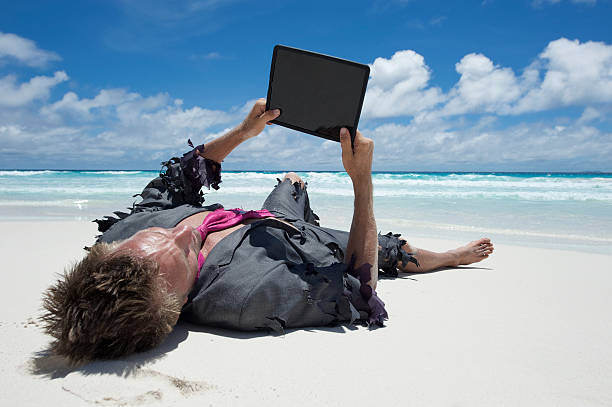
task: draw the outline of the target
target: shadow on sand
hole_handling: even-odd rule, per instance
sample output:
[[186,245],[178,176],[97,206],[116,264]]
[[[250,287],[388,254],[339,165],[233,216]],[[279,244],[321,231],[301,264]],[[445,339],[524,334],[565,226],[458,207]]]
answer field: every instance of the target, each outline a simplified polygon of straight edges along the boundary
[[488,267],[466,266],[457,266],[455,267],[443,267],[429,271],[414,273],[400,273],[398,278],[402,279],[409,278],[413,276],[442,272],[456,270],[472,270],[470,269],[479,270],[494,270]]
[[[264,331],[238,331],[192,324],[181,320],[164,342],[156,348],[146,352],[134,354],[124,358],[115,360],[100,360],[78,365],[71,364],[66,359],[52,354],[50,350],[43,350],[38,352],[30,359],[29,370],[31,374],[53,379],[62,378],[73,372],[78,372],[84,375],[112,374],[125,377],[132,375],[146,365],[152,362],[165,357],[167,353],[177,348],[179,344],[187,339],[191,333],[207,334],[235,339],[247,339],[269,336],[285,336],[297,331],[343,333],[359,329],[358,326],[344,324],[325,327],[303,328],[288,329],[282,334]],[[422,273],[400,273],[398,277],[384,279],[394,279],[419,281],[415,278],[420,274],[427,274],[460,269],[473,269],[492,270],[488,267],[460,266],[458,267],[446,267]]]
[[177,348],[179,344],[186,340],[191,333],[202,333],[236,339],[248,339],[269,336],[285,336],[297,331],[342,333],[359,329],[357,326],[341,325],[326,327],[288,329],[282,334],[264,331],[257,331],[251,332],[230,330],[221,328],[201,326],[182,321],[181,320],[161,345],[149,351],[131,355],[121,359],[111,360],[98,360],[78,365],[72,364],[66,359],[55,355],[48,349],[36,352],[30,360],[28,369],[31,374],[51,379],[63,378],[72,373],[76,372],[86,375],[112,374],[118,376],[127,377],[140,371],[145,365],[165,357],[167,353]]

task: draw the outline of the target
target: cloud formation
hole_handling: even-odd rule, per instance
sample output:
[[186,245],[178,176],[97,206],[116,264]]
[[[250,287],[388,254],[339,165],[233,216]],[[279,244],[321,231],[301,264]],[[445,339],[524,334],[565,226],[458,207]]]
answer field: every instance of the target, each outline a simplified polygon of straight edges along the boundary
[[[527,91],[523,98],[517,102],[514,109],[515,113],[538,111],[564,106],[584,105],[595,103],[607,103],[612,102],[612,46],[601,42],[594,42],[590,41],[581,43],[577,40],[572,41],[562,38],[548,44],[545,50],[540,54],[538,63],[542,66],[543,80]],[[528,68],[529,73],[538,68]]]
[[50,93],[50,89],[59,83],[63,82],[68,80],[68,75],[63,71],[56,71],[52,77],[46,76],[37,76],[32,78],[27,82],[18,84],[15,75],[8,75],[0,79],[0,106],[15,107],[26,105],[35,100],[48,98]]
[[434,121],[420,122],[415,121],[407,125],[385,124],[366,132],[376,142],[374,162],[384,162],[388,169],[407,170],[492,170],[517,170],[517,163],[528,165],[530,170],[546,171],[549,164],[564,165],[565,170],[594,170],[608,167],[612,155],[612,133],[602,131],[583,120],[578,119],[564,125],[542,121],[531,123],[521,123],[507,127],[498,126],[496,119],[486,116],[473,123],[440,119]]
[[601,42],[570,40],[562,37],[550,43],[532,64],[526,67],[521,75],[517,75],[511,68],[499,66],[483,54],[472,53],[463,57],[455,66],[460,78],[447,94],[429,84],[431,73],[422,56],[410,50],[397,52],[389,59],[377,58],[371,66],[371,77],[363,110],[365,118],[414,116],[420,113],[426,113],[438,116],[447,116],[477,113],[490,113],[500,115],[513,115],[536,112],[571,106],[584,106],[612,102],[612,46]]
[[32,40],[26,39],[14,34],[0,32],[0,64],[11,60],[19,62],[32,67],[43,67],[52,61],[56,61],[61,59],[56,53],[40,49],[36,45]]
[[426,65],[422,56],[411,50],[397,51],[390,59],[378,58],[370,65],[370,78],[363,108],[363,114],[365,118],[375,118],[411,115],[432,108],[443,100],[441,89],[434,87],[428,87],[431,74],[430,68]]
[[505,111],[508,105],[518,99],[521,95],[521,85],[518,79],[510,68],[504,68],[494,65],[492,61],[483,54],[472,54],[465,55],[456,66],[456,71],[461,75],[459,81],[448,94],[448,101],[442,110],[443,115],[454,115],[468,113],[493,113]]
[[[398,51],[389,58],[377,57],[371,65],[371,75],[361,121],[362,132],[376,141],[374,169],[417,170],[488,170],[545,169],[551,163],[568,170],[603,169],[612,170],[612,134],[605,130],[612,110],[612,46],[601,42],[583,42],[562,38],[551,42],[521,73],[499,65],[482,53],[470,53],[456,62],[457,82],[446,92],[432,83],[432,72],[422,56],[411,50]],[[198,106],[184,107],[182,101],[164,93],[147,95],[121,88],[100,89],[89,98],[72,89],[54,100],[47,101],[54,86],[69,79],[65,71],[57,71],[51,76],[36,76],[20,83],[14,74],[0,78],[0,159],[5,166],[15,167],[32,158],[42,167],[59,168],[58,161],[66,168],[78,166],[92,168],[155,168],[161,160],[185,151],[188,137],[197,143],[207,141],[222,134],[240,122],[255,101],[249,101],[227,110],[215,110]],[[251,169],[341,169],[339,144],[302,135],[281,127],[271,125],[259,136],[232,152],[230,168]],[[533,117],[526,123],[517,118],[522,114],[548,111],[569,106],[581,108],[582,114],[574,117]],[[303,151],[318,151],[306,156]]]
[[145,96],[122,89],[104,89],[92,98],[81,98],[74,92],[66,92],[61,99],[38,108],[34,106],[23,106],[17,110],[0,110],[0,162],[9,162],[15,154],[37,157],[37,163],[52,162],[47,167],[57,168],[57,163],[81,162],[88,156],[86,168],[97,168],[110,165],[123,169],[136,160],[150,168],[172,155],[179,154],[187,149],[187,139],[191,138],[196,143],[208,140],[210,135],[239,123],[245,114],[245,106],[238,106],[228,111],[206,109],[196,106],[185,109],[180,99],[172,99],[168,94],[162,93],[151,96]]

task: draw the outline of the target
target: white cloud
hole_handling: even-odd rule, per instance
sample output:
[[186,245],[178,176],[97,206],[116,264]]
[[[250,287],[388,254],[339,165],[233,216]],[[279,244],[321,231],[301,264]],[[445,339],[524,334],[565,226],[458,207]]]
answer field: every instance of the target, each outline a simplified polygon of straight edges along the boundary
[[[70,168],[70,162],[82,162],[86,156],[87,168],[129,168],[155,168],[160,160],[187,151],[186,139],[190,138],[196,143],[206,142],[225,133],[241,120],[252,103],[247,103],[226,111],[209,110],[196,106],[185,109],[165,94],[148,97],[115,89],[102,91],[90,99],[71,94],[48,106],[55,106],[54,117],[33,112],[15,117],[0,108],[0,157],[19,154],[24,162],[35,157],[39,163],[46,157],[53,157],[53,163],[46,166],[58,168],[58,162]],[[606,115],[601,111],[589,108],[575,121],[560,120],[532,123],[522,123],[501,129],[496,115],[484,115],[473,123],[460,116],[447,117],[419,115],[408,125],[389,123],[361,131],[375,140],[374,169],[421,170],[487,170],[546,169],[543,163],[555,160],[566,165],[578,161],[589,164],[575,169],[608,169],[612,150],[612,134],[597,129],[592,125]],[[238,147],[227,161],[225,168],[259,169],[341,169],[339,145],[277,126],[268,126],[262,134]],[[315,150],[317,154],[303,154]]]
[[589,163],[579,170],[609,168],[612,151],[612,133],[603,132],[578,120],[563,126],[551,122],[522,123],[501,129],[494,126],[495,122],[486,117],[471,125],[463,125],[461,120],[452,123],[441,119],[424,123],[412,123],[408,125],[386,124],[365,132],[367,136],[372,137],[375,142],[375,163],[384,163],[387,169],[416,170],[495,170],[501,168],[522,169],[538,169],[539,162],[549,163],[554,160],[567,168],[576,162]]
[[39,49],[34,42],[11,33],[6,33],[0,32],[0,64],[5,60],[14,59],[29,66],[36,67],[43,67],[51,61],[59,60],[61,59],[56,53]]
[[194,143],[204,142],[209,134],[217,132],[219,126],[232,127],[242,119],[244,107],[241,105],[227,111],[205,109],[197,106],[186,108],[177,100],[164,93],[146,97],[123,89],[104,89],[92,98],[81,98],[74,92],[68,92],[59,100],[39,108],[26,105],[9,110],[0,108],[0,156],[13,160],[12,155],[17,154],[30,158],[36,157],[38,164],[48,160],[55,164],[46,164],[57,169],[58,163],[70,166],[69,162],[80,162],[88,168],[109,166],[123,167],[131,165],[153,167],[159,163],[159,158],[152,162],[153,157],[168,158],[188,150],[187,139],[191,138]]
[[572,41],[564,38],[550,42],[546,48],[539,56],[540,63],[544,68],[544,78],[538,85],[529,90],[526,94],[517,104],[514,110],[518,113],[544,110],[562,106],[585,105],[596,103],[612,103],[612,46],[601,42],[590,41],[582,43],[577,40]]
[[377,58],[371,66],[371,76],[363,109],[363,119],[406,116],[424,117],[431,116],[435,117],[473,113],[492,113],[500,115],[511,115],[548,110],[568,106],[586,106],[612,102],[612,46],[601,42],[570,40],[562,38],[550,42],[534,62],[525,68],[520,76],[510,68],[497,65],[484,55],[476,53],[467,54],[455,66],[460,78],[447,94],[430,85],[431,73],[422,56],[410,50],[396,52],[391,59]]
[[495,66],[491,60],[484,55],[472,53],[464,56],[460,62],[456,64],[456,70],[461,76],[458,82],[449,94],[450,99],[442,110],[444,114],[460,114],[468,112],[496,112],[505,110],[511,102],[517,101],[521,94],[519,82],[512,69]]
[[56,102],[42,108],[41,113],[47,116],[52,116],[56,118],[58,113],[71,113],[80,116],[81,119],[91,119],[91,110],[110,106],[114,106],[139,98],[139,94],[129,93],[122,89],[106,89],[100,91],[98,95],[91,99],[80,99],[77,94],[73,92],[69,92],[64,95],[62,99]]
[[590,123],[596,121],[597,121],[603,118],[604,114],[600,111],[599,110],[589,106],[584,110],[582,114],[578,120],[578,123],[582,124],[585,123]]
[[196,106],[189,109],[178,109],[167,115],[166,121],[172,127],[180,129],[206,129],[216,125],[223,124],[234,121],[242,117],[241,116],[222,111],[206,109]]
[[279,126],[267,126],[263,133],[255,138],[249,140],[234,151],[228,161],[234,167],[249,169],[255,168],[266,169],[301,170],[342,170],[341,151],[339,143],[308,135]]
[[163,93],[148,97],[144,97],[137,93],[127,91],[123,89],[103,89],[93,98],[79,98],[77,94],[73,92],[66,93],[61,100],[41,108],[41,113],[48,118],[57,121],[64,117],[84,121],[91,121],[104,117],[113,124],[127,127],[131,126],[140,127],[155,132],[155,129],[165,129],[175,133],[188,129],[198,131],[203,131],[213,126],[226,123],[236,119],[236,115],[224,111],[204,109],[196,106],[188,109],[182,108],[182,101],[178,99],[172,100],[168,94]]
[[[463,57],[455,66],[460,78],[446,94],[432,84],[432,73],[421,55],[409,50],[396,52],[390,59],[378,58],[371,65],[372,73],[364,108],[363,118],[388,118],[374,128],[374,122],[362,121],[362,132],[376,141],[374,169],[422,170],[525,169],[546,169],[542,163],[556,160],[562,165],[579,162],[589,164],[576,169],[609,169],[612,155],[612,135],[595,126],[608,122],[612,99],[612,47],[603,43],[571,41],[563,38],[549,44],[533,63],[518,75],[512,68],[500,66],[482,54],[472,53]],[[79,167],[155,168],[160,160],[186,151],[188,137],[195,143],[206,142],[234,127],[251,109],[254,99],[226,110],[207,109],[199,106],[184,106],[182,101],[163,93],[148,96],[122,89],[103,89],[88,98],[71,91],[48,103],[30,103],[48,98],[51,87],[69,78],[64,71],[60,71],[51,76],[39,76],[20,84],[13,75],[0,78],[0,158],[6,163],[19,155],[24,163],[36,158],[38,165],[57,168],[56,161],[69,168],[74,161]],[[339,145],[276,126],[269,126],[260,136],[242,145],[233,152],[226,168],[305,169],[341,169]],[[565,106],[580,106],[583,110],[581,117],[549,119],[545,122],[521,123],[504,127],[499,116],[546,110]],[[391,117],[413,117],[409,124],[388,123]],[[475,119],[465,114],[478,114]],[[314,150],[318,154],[303,154]]]
[[378,58],[370,65],[371,75],[363,107],[363,118],[391,117],[395,116],[410,115],[431,108],[442,101],[442,93],[440,89],[428,87],[431,73],[422,56],[410,50],[396,52],[390,59]]
[[63,71],[56,71],[52,77],[46,76],[37,76],[32,78],[27,82],[18,84],[15,75],[8,75],[0,79],[0,106],[16,107],[25,105],[35,100],[48,98],[51,88],[60,83],[68,80],[68,75]]
[[586,106],[612,102],[612,46],[601,42],[583,42],[562,38],[551,42],[532,64],[526,68],[520,78],[510,69],[494,65],[486,56],[479,54],[467,54],[456,66],[457,72],[462,76],[449,93],[449,101],[436,115],[452,115],[468,113],[495,113],[501,115],[529,113],[569,106]]

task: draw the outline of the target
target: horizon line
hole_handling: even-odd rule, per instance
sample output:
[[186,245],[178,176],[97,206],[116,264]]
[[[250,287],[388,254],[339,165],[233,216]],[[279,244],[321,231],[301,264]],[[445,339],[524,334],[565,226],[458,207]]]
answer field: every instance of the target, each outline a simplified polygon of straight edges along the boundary
[[[489,174],[493,173],[536,174],[597,174],[612,175],[612,172],[596,170],[570,171],[544,171],[516,170],[512,171],[506,170],[373,170],[372,173],[463,173],[478,173]],[[159,172],[161,170],[149,169],[61,169],[45,168],[41,169],[5,168],[0,168],[0,171],[64,171],[77,172],[88,171],[92,172],[117,171],[136,172],[136,171]],[[222,170],[222,172],[313,172],[321,173],[328,172],[347,172],[344,170],[324,170],[268,169],[234,169],[232,170]]]

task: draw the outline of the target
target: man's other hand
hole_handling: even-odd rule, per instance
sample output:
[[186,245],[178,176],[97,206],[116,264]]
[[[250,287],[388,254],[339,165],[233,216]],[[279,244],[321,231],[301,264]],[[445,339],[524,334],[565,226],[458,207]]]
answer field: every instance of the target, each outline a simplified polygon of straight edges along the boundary
[[251,138],[256,136],[262,132],[268,122],[275,119],[280,116],[280,110],[276,109],[267,111],[265,110],[266,104],[266,99],[261,98],[256,101],[250,112],[240,125],[239,128],[246,138]]
[[342,128],[340,132],[340,139],[342,151],[342,160],[344,168],[353,181],[358,181],[364,178],[371,178],[371,171],[374,146],[373,140],[365,137],[357,130],[353,149],[351,145],[351,138],[349,132],[346,128]]

